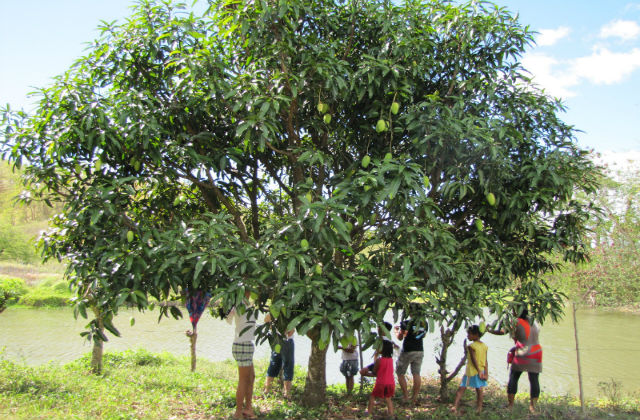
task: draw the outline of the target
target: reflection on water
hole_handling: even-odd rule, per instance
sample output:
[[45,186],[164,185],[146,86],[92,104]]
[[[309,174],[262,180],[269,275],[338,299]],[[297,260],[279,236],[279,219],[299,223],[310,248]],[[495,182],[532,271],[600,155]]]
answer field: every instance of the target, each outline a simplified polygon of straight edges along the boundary
[[[613,379],[621,383],[623,392],[631,393],[640,390],[640,334],[640,315],[595,311],[578,311],[578,325],[584,386],[587,398],[601,395],[597,383]],[[87,321],[74,319],[69,309],[27,309],[10,307],[0,315],[0,349],[4,349],[2,357],[35,365],[49,362],[64,363],[78,358],[91,350],[91,345],[79,336]],[[188,321],[163,318],[159,324],[157,312],[141,313],[123,310],[114,323],[123,336],[111,338],[105,345],[105,351],[119,351],[135,348],[144,348],[152,352],[168,352],[178,355],[189,356],[189,341],[184,332],[191,326]],[[578,394],[576,356],[572,316],[570,312],[560,324],[547,323],[541,328],[540,339],[544,352],[541,380],[542,391],[554,394]],[[205,313],[198,324],[197,357],[217,361],[231,358],[231,345],[234,334],[233,326]],[[482,339],[489,347],[489,364],[491,377],[503,385],[507,379],[506,354],[512,343],[508,337],[487,335]],[[425,357],[422,368],[422,376],[436,375],[437,367],[434,357],[438,340],[436,334],[430,333],[425,338]],[[327,382],[332,383],[342,382],[343,378],[339,371],[340,353],[334,353],[331,346],[327,356]],[[305,366],[310,353],[310,342],[306,337],[296,336],[296,364]],[[462,344],[465,334],[460,332],[447,357],[451,370],[463,355]],[[266,343],[256,347],[256,358],[268,358],[270,349]],[[520,391],[529,391],[526,376],[520,379]],[[371,361],[372,351],[364,351],[365,364]],[[135,325],[130,325],[130,317],[135,317]]]

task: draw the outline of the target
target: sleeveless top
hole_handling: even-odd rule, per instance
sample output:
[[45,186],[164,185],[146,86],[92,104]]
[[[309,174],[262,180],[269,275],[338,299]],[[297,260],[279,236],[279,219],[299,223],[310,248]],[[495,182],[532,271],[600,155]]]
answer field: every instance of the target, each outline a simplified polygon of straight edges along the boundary
[[515,334],[516,348],[515,356],[512,363],[512,369],[516,371],[539,373],[542,371],[542,348],[538,341],[539,329],[535,324],[531,324],[526,320],[518,318]]
[[386,385],[395,384],[395,381],[393,365],[393,359],[389,357],[380,357],[379,360],[378,370],[376,375],[376,379],[375,383],[381,385]]

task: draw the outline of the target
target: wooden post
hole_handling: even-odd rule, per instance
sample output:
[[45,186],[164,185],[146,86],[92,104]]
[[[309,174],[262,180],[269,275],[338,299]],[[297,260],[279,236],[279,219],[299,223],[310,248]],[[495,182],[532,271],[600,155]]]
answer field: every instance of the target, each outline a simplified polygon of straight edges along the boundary
[[576,312],[576,306],[573,302],[573,312],[574,332],[576,348],[577,363],[577,367],[579,383],[579,389],[581,408],[581,410],[584,414],[584,409],[585,409],[584,405],[583,384],[581,370],[581,366],[579,346],[578,333],[577,329]]
[[[363,368],[363,357],[362,350],[361,335],[359,329],[357,330],[358,340],[358,345],[360,364],[360,368]],[[361,374],[360,377],[360,393],[361,395],[364,389],[364,378]]]

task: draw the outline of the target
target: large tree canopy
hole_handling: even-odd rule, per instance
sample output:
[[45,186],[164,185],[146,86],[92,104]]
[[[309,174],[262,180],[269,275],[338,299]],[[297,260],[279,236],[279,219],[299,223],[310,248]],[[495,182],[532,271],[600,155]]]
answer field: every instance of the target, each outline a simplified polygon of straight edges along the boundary
[[[17,163],[28,163],[26,180],[34,198],[64,201],[65,207],[43,239],[44,255],[69,260],[69,274],[79,293],[78,311],[91,304],[107,321],[125,301],[146,308],[148,296],[163,300],[188,290],[206,289],[227,308],[240,303],[246,287],[255,292],[257,307],[270,310],[277,321],[269,329],[295,328],[313,340],[306,391],[310,402],[324,400],[324,357],[330,340],[350,339],[357,328],[365,334],[390,310],[408,309],[410,302],[420,301],[423,314],[438,319],[472,319],[485,305],[498,312],[504,310],[506,293],[528,303],[540,318],[561,311],[559,297],[536,276],[555,267],[549,254],[559,252],[569,260],[581,260],[587,248],[583,239],[589,203],[575,198],[575,192],[593,192],[597,171],[573,139],[573,128],[560,121],[561,104],[533,86],[518,61],[533,35],[504,9],[478,2],[456,6],[440,1],[405,1],[401,6],[388,1],[271,0],[215,2],[201,18],[170,2],[140,1],[132,18],[122,24],[107,24],[87,54],[49,88],[41,90],[41,103],[34,116],[6,113],[4,152]],[[266,326],[259,333],[275,340]]]

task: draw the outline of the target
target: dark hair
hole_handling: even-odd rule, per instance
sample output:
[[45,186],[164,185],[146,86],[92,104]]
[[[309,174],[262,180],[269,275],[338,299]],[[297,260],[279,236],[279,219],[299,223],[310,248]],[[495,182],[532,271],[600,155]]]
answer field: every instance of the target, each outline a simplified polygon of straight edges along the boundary
[[387,339],[383,339],[383,341],[382,348],[380,353],[382,358],[383,357],[390,358],[393,356],[393,352],[394,348],[393,342]]
[[478,325],[471,325],[467,330],[467,332],[478,336],[479,337],[481,337],[483,335]]
[[526,320],[528,319],[528,309],[524,308],[521,312],[518,318]]

